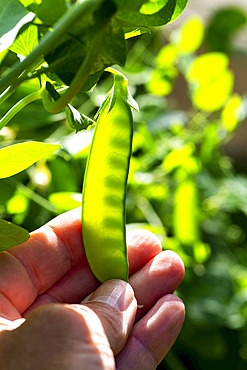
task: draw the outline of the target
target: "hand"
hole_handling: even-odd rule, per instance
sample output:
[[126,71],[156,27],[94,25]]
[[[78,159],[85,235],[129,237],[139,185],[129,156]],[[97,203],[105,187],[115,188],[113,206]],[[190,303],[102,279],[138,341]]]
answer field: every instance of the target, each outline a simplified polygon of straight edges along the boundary
[[0,342],[0,370],[33,369],[37,370],[112,369],[155,369],[171,347],[180,331],[184,318],[184,306],[180,299],[172,294],[176,290],[184,275],[183,261],[172,251],[163,251],[157,237],[145,230],[133,231],[127,234],[128,254],[130,269],[130,284],[120,280],[111,280],[101,285],[96,279],[89,268],[83,248],[80,221],[81,209],[75,209],[56,218],[31,234],[30,239],[25,243],[0,254]]

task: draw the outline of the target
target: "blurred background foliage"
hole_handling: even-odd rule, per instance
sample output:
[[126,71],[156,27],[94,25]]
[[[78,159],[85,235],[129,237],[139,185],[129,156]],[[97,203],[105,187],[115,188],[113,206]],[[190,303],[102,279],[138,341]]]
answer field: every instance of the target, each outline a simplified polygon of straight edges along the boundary
[[[239,132],[246,132],[247,95],[236,89],[236,76],[239,72],[231,66],[232,58],[247,62],[247,48],[237,37],[239,31],[247,27],[247,14],[243,9],[233,6],[218,10],[205,22],[198,16],[189,17],[177,27],[166,27],[159,32],[155,30],[129,42],[129,54],[124,72],[129,80],[132,92],[140,107],[140,113],[134,112],[135,129],[127,198],[127,229],[147,227],[159,236],[164,248],[174,250],[183,258],[186,268],[185,278],[177,293],[185,301],[187,312],[186,320],[179,339],[159,368],[175,370],[192,369],[246,369],[247,355],[247,156],[234,156],[234,141]],[[48,159],[39,162],[20,174],[0,181],[0,217],[18,224],[31,231],[40,226],[56,215],[80,205],[83,176],[93,129],[75,134],[68,125],[63,113],[52,115],[44,110],[39,100],[24,108],[0,133],[0,147],[25,140],[36,140],[63,144],[63,149]],[[80,94],[72,103],[79,111],[92,117],[112,84],[112,78],[106,73],[92,92]],[[38,82],[31,81],[21,86],[16,93],[7,100],[1,108],[1,116],[19,99],[39,88]],[[12,64],[15,57],[10,51],[4,60],[4,66]],[[247,73],[241,73],[241,81],[247,90]],[[246,151],[237,143],[238,153]]]

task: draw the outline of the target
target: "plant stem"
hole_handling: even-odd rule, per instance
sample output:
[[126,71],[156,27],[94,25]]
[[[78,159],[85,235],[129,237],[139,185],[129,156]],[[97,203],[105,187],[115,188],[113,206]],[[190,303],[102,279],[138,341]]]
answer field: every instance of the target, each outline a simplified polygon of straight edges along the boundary
[[22,109],[28,104],[36,100],[41,98],[41,93],[42,89],[29,95],[25,97],[18,102],[4,115],[0,121],[0,130],[5,126],[6,126],[9,121]]
[[1,91],[2,91],[14,83],[19,76],[34,63],[40,56],[45,54],[49,52],[63,35],[80,19],[82,20],[83,17],[88,17],[100,4],[103,0],[84,0],[78,4],[71,7],[68,11],[55,25],[53,31],[47,33],[41,40],[39,44],[22,62],[17,64],[0,82],[0,87]]

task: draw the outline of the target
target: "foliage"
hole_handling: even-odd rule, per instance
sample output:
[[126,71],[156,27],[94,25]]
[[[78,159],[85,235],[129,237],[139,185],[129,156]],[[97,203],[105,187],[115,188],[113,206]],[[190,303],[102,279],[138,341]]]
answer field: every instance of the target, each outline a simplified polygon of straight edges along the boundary
[[[127,53],[125,36],[130,38],[142,33],[144,28],[163,25],[176,19],[186,6],[188,0],[164,1],[143,1],[139,0],[123,3],[118,0],[100,0],[80,1],[56,0],[52,2],[46,0],[40,1],[12,0],[7,2],[0,0],[0,47],[1,59],[5,62],[8,55],[8,50],[15,54],[20,61],[13,64],[2,64],[2,77],[0,81],[0,104],[5,103],[18,88],[27,81],[36,80],[39,86],[34,92],[27,94],[14,104],[0,120],[0,130],[5,127],[10,120],[27,105],[35,100],[42,99],[44,107],[48,112],[57,113],[65,110],[69,125],[77,131],[85,130],[96,122],[83,113],[79,113],[69,102],[81,91],[88,91],[93,88],[106,68],[114,64],[124,65]],[[39,159],[54,151],[51,144],[33,143],[23,143],[2,149],[0,153],[0,161],[1,167],[0,178],[8,177],[22,171]],[[126,86],[125,80],[121,93],[125,94]],[[16,240],[17,244],[22,242],[21,238]]]
[[[247,117],[247,97],[236,93],[234,82],[234,74],[230,67],[230,54],[236,51],[243,56],[247,50],[234,47],[233,35],[246,21],[246,16],[241,10],[229,9],[216,15],[205,26],[200,18],[194,17],[173,32],[163,31],[162,35],[153,29],[147,32],[146,23],[129,24],[132,19],[146,19],[150,11],[157,25],[163,8],[152,8],[154,1],[140,2],[115,0],[116,7],[124,4],[106,32],[118,34],[120,28],[128,41],[128,51],[125,67],[117,67],[129,78],[131,91],[138,103],[140,111],[134,113],[135,128],[127,197],[127,215],[128,229],[139,227],[148,228],[159,236],[164,248],[176,251],[184,260],[186,267],[185,278],[177,293],[186,302],[187,318],[178,342],[160,367],[168,369],[218,369],[220,365],[226,369],[243,369],[247,358],[247,338],[246,334],[247,268],[246,236],[247,212],[247,173],[237,173],[233,162],[224,152],[224,146],[234,135],[239,126]],[[88,83],[89,90],[77,93],[71,103],[79,116],[77,123],[72,118],[69,126],[66,121],[66,112],[47,113],[38,98],[17,113],[0,132],[1,146],[5,147],[23,140],[36,140],[61,144],[63,149],[13,177],[0,180],[0,216],[30,230],[37,228],[55,215],[81,204],[81,185],[92,135],[93,127],[75,135],[72,127],[78,131],[82,121],[81,115],[93,117],[112,84],[112,80],[106,71],[99,76],[96,71]],[[71,34],[67,34],[57,47],[58,63],[53,60],[55,54],[49,51],[46,58],[33,67],[33,79],[19,71],[21,83],[3,103],[0,108],[2,114],[26,96],[36,93],[41,89],[39,80],[46,83],[46,98],[47,106],[66,92],[65,85],[74,75],[63,81],[60,73],[72,55],[74,61],[68,64],[69,70],[85,54],[84,48],[77,56],[77,38],[71,42],[71,53],[65,48],[69,46]],[[39,37],[47,33],[45,14],[49,1],[21,1],[33,11],[38,8],[40,20],[22,28],[22,40],[29,40],[27,30],[34,25]],[[119,45],[110,36],[106,47],[113,43],[115,51],[103,53],[97,62],[102,72],[110,64],[124,62],[126,55],[126,41]],[[1,64],[2,72],[8,71],[14,62],[18,62],[14,52],[19,49],[20,40],[19,36]],[[133,17],[137,10],[129,11],[133,3],[140,5],[145,3],[138,18]],[[234,15],[235,23],[224,22],[229,13]],[[56,21],[62,15],[50,12],[51,22]],[[85,26],[83,22],[75,30],[80,37]],[[157,1],[157,7],[167,4],[171,7],[172,1]],[[86,37],[93,40],[93,26]],[[60,48],[66,50],[66,55],[59,54]],[[69,1],[63,1],[67,8],[71,8]],[[36,46],[35,36],[30,42]],[[89,89],[99,80],[94,90]],[[48,81],[56,91],[49,89]],[[142,35],[129,40],[129,36]],[[125,18],[129,16],[128,25]]]

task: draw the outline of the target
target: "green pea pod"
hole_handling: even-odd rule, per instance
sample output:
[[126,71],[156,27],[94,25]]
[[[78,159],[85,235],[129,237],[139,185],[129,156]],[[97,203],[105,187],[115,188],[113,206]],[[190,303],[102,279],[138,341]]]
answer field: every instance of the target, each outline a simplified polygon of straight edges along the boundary
[[114,97],[114,104],[111,108],[111,101],[112,95],[109,95],[105,103],[102,107],[95,130],[87,163],[83,186],[82,207],[82,231],[84,247],[90,267],[97,278],[102,282],[110,279],[117,278],[128,281],[128,266],[126,242],[125,217],[125,207],[126,189],[130,157],[131,153],[133,130],[133,123],[131,109],[129,105],[125,102],[120,93],[117,93]]

